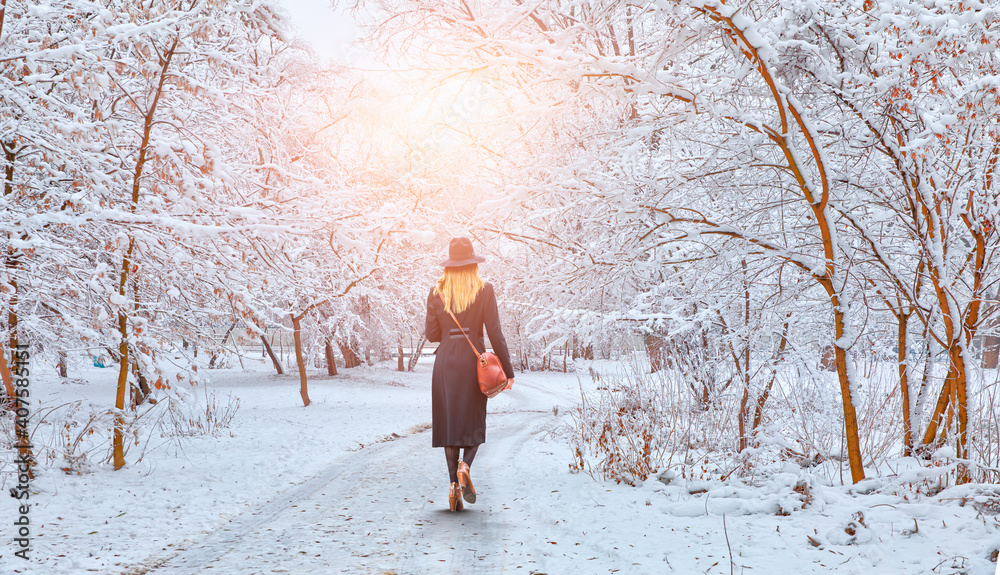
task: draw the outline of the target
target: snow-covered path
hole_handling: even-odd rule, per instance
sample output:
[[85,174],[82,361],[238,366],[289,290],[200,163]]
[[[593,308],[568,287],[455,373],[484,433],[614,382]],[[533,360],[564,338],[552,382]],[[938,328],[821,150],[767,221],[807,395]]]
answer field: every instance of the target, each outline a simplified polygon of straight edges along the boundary
[[[498,463],[485,456],[474,472],[481,494],[480,502],[463,513],[452,513],[446,509],[447,476],[440,450],[430,450],[426,432],[367,447],[342,457],[317,476],[260,509],[237,517],[226,529],[215,532],[199,544],[179,552],[173,559],[153,572],[165,574],[194,574],[210,568],[212,573],[287,572],[315,572],[382,573],[392,568],[401,573],[426,572],[442,563],[474,567],[484,555],[492,555],[507,530],[496,501],[497,489],[490,488]],[[495,430],[497,419],[529,424],[533,414],[512,414],[493,417]],[[520,450],[514,437],[499,441],[511,454]]]
[[[565,389],[553,389],[527,378],[508,399],[509,408],[489,416],[488,442],[473,466],[473,475],[479,494],[478,503],[457,514],[447,510],[447,474],[441,449],[430,449],[427,431],[368,446],[342,456],[319,474],[262,507],[238,516],[227,527],[180,551],[151,572],[157,574],[310,572],[369,573],[419,573],[442,572],[484,573],[540,571],[546,555],[544,545],[558,545],[550,533],[545,541],[538,540],[537,513],[545,513],[532,504],[534,494],[558,492],[558,485],[532,485],[521,480],[530,465],[538,476],[540,460],[557,469],[567,464],[564,457],[555,458],[537,438],[555,429],[560,421],[551,410],[525,409],[542,405],[568,405],[573,399]],[[578,547],[571,554],[575,556],[585,552]]]

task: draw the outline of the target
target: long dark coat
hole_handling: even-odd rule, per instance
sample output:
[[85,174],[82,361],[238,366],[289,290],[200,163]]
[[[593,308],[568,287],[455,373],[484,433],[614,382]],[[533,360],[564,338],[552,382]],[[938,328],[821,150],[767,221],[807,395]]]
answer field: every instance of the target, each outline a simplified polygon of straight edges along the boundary
[[[432,377],[432,447],[459,446],[474,446],[485,442],[487,397],[480,391],[477,381],[476,357],[458,326],[445,309],[442,301],[432,288],[427,301],[427,314],[425,324],[425,335],[430,342],[441,342],[437,350]],[[494,290],[487,282],[469,308],[455,315],[480,353],[485,350],[483,336],[484,328],[508,378],[514,377],[507,346],[501,330]]]

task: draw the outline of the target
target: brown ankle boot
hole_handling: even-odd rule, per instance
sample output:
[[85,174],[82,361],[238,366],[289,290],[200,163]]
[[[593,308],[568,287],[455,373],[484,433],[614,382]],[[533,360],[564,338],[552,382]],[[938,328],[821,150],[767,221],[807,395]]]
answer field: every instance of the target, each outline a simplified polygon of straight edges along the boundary
[[449,491],[449,503],[451,511],[462,511],[464,507],[462,500],[462,487],[457,483],[451,483]]
[[472,484],[469,465],[462,461],[460,461],[458,467],[458,472],[457,472],[462,494],[465,501],[471,504],[476,503],[476,493]]

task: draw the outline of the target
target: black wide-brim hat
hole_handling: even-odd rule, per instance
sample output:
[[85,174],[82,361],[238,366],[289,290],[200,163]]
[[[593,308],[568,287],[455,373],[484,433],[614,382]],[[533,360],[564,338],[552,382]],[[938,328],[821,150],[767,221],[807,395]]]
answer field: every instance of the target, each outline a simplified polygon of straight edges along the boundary
[[451,240],[449,246],[449,259],[441,263],[444,268],[454,267],[460,267],[485,262],[485,258],[476,255],[470,239],[466,237],[458,237]]

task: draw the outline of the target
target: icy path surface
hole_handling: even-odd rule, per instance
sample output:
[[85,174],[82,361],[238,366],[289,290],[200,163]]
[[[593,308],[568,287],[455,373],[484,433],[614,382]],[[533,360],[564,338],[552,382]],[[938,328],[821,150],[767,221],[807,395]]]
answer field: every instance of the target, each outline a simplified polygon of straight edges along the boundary
[[[558,554],[554,547],[580,533],[576,526],[559,529],[558,511],[539,507],[533,498],[544,491],[547,498],[560,487],[550,482],[533,485],[522,478],[548,474],[568,464],[564,453],[557,457],[539,440],[561,423],[551,409],[518,409],[516,404],[547,405],[569,405],[576,399],[565,390],[553,390],[528,378],[518,381],[518,394],[508,394],[515,406],[488,417],[488,441],[473,466],[473,479],[479,494],[478,503],[457,514],[447,510],[447,475],[442,450],[429,448],[429,431],[371,445],[343,456],[316,476],[263,507],[235,518],[229,525],[182,551],[150,573],[165,575],[205,573],[225,574],[264,573],[462,573],[542,572],[548,559],[556,553],[560,564],[579,561],[605,572],[624,561],[619,555],[595,557],[593,551],[571,543]],[[553,524],[549,534],[538,528],[547,523]],[[538,469],[539,463],[553,470]]]
[[516,413],[494,416],[494,430],[514,432],[503,440],[492,442],[496,450],[474,467],[474,480],[480,491],[479,503],[458,514],[447,510],[446,475],[440,450],[427,449],[427,432],[366,448],[345,457],[319,475],[256,513],[245,515],[208,537],[201,545],[187,549],[153,574],[230,573],[323,573],[434,573],[461,565],[466,573],[492,573],[535,561],[519,552],[517,542],[529,537],[509,523],[515,514],[504,513],[511,503],[525,499],[524,486],[504,485],[501,456],[516,456],[529,438],[535,414]]

